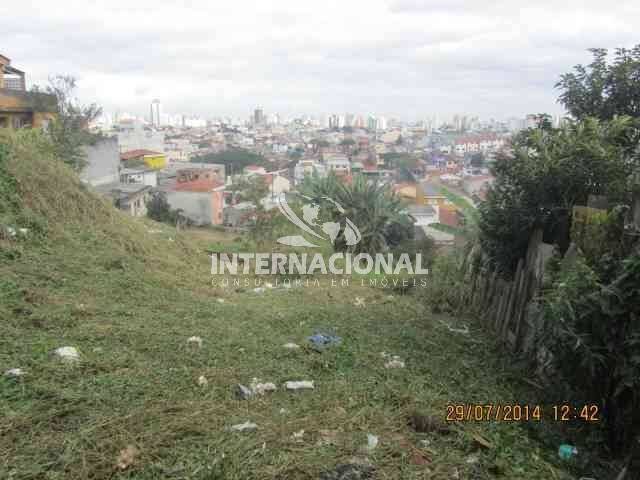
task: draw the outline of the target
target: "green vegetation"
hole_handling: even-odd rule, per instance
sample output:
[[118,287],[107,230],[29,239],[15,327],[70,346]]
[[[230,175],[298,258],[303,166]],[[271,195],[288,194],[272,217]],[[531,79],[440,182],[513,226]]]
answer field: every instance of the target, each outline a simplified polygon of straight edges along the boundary
[[587,66],[577,65],[573,72],[562,75],[556,87],[563,91],[559,100],[567,109],[574,118],[581,119],[592,117],[609,120],[617,116],[630,116],[636,118],[640,117],[640,44],[632,49],[620,48],[615,50],[615,56],[612,63],[608,63],[608,50],[600,48],[591,49],[593,56],[593,62]]
[[[544,367],[549,384],[548,399],[601,405],[604,421],[597,425],[573,427],[570,435],[590,446],[594,456],[607,455],[624,459],[630,478],[636,478],[640,471],[632,459],[638,458],[640,427],[640,296],[640,248],[636,226],[630,220],[634,196],[638,191],[640,129],[638,109],[640,46],[631,51],[618,49],[613,65],[606,65],[606,50],[593,50],[595,60],[589,67],[578,66],[575,73],[563,75],[559,86],[563,91],[560,100],[576,118],[555,130],[543,115],[537,127],[520,133],[512,140],[513,152],[498,157],[493,169],[496,179],[480,209],[480,237],[483,253],[488,256],[489,265],[505,277],[512,276],[519,260],[524,258],[532,231],[542,229],[544,242],[555,245],[556,255],[547,265],[544,290],[539,297],[545,321],[535,349],[547,356]],[[587,208],[590,196],[603,197],[608,207],[602,210]],[[536,354],[525,352],[530,363],[540,367],[541,359]]]
[[47,130],[52,142],[52,146],[57,157],[61,159],[77,171],[83,170],[86,160],[86,155],[82,147],[94,143],[101,137],[97,134],[91,133],[87,128],[90,123],[100,116],[102,109],[95,104],[87,105],[80,105],[74,95],[76,84],[76,79],[70,76],[57,76],[50,78],[49,85],[43,89],[35,85],[31,92],[35,98],[39,98],[39,93],[46,93],[57,101],[57,117],[49,125]]
[[245,167],[250,165],[267,166],[268,162],[264,156],[244,149],[236,148],[217,153],[212,153],[192,158],[192,162],[203,163],[223,164],[227,175],[241,174]]
[[181,216],[179,210],[171,209],[166,197],[166,192],[156,192],[147,203],[147,216],[152,219],[158,222],[176,225]]
[[640,138],[640,131],[630,117],[620,117],[608,122],[590,118],[580,122],[571,122],[559,129],[538,128],[525,131],[512,140],[513,153],[499,155],[493,168],[496,181],[488,193],[486,201],[480,205],[480,224],[483,249],[501,271],[508,275],[514,271],[518,259],[524,256],[530,235],[536,227],[544,228],[546,237],[566,250],[569,231],[567,227],[573,205],[586,205],[589,195],[606,195],[611,203],[628,202],[628,178],[640,165],[634,151]]
[[[24,368],[26,375],[16,378],[0,377],[0,477],[20,479],[190,478],[194,479],[313,478],[360,453],[368,432],[380,436],[380,446],[369,456],[380,478],[421,478],[448,479],[454,474],[462,478],[570,479],[558,464],[556,448],[528,437],[524,422],[464,422],[448,425],[448,435],[439,429],[449,403],[515,403],[530,398],[528,388],[518,381],[510,361],[495,354],[495,345],[474,327],[469,335],[452,333],[447,326],[461,323],[449,317],[428,313],[418,299],[363,287],[269,289],[260,296],[251,287],[212,287],[207,249],[214,245],[235,244],[237,239],[206,229],[181,231],[146,219],[130,219],[86,190],[69,167],[55,157],[48,139],[34,131],[1,138],[0,205],[1,219],[18,227],[42,224],[40,233],[14,239],[0,238],[0,322],[0,366]],[[285,380],[314,379],[316,390],[297,394],[282,391],[247,401],[236,400],[233,385],[250,382],[254,376],[281,385]],[[342,345],[321,354],[307,348],[292,352],[281,347],[284,342],[305,343],[305,337],[318,331],[335,332],[345,339]],[[76,346],[82,357],[77,364],[61,364],[50,352],[63,345]],[[405,369],[385,370],[381,351],[399,355],[408,363]],[[139,452],[123,472],[116,466],[120,451],[131,445]],[[227,427],[248,420],[258,423],[258,432],[243,434],[226,431]],[[417,431],[407,424],[416,411],[436,418]],[[186,345],[192,334],[203,338],[202,349]],[[291,437],[298,430],[306,430],[300,442]],[[205,376],[209,384],[198,386],[198,377]]]
[[348,246],[343,230],[335,241],[336,249],[343,251],[350,251],[372,253],[384,252],[400,244],[413,236],[413,224],[407,215],[403,213],[404,207],[401,200],[387,185],[381,186],[374,182],[369,182],[362,175],[355,176],[351,184],[343,184],[333,174],[323,179],[312,177],[301,186],[302,193],[320,202],[326,197],[335,201],[343,207],[344,211],[333,210],[333,217],[329,220],[345,225],[347,219],[357,222],[362,238],[358,245]]
[[464,197],[441,185],[438,190],[452,203],[462,212],[465,218],[467,226],[472,227],[478,224],[479,218],[479,213],[475,206],[473,205]]

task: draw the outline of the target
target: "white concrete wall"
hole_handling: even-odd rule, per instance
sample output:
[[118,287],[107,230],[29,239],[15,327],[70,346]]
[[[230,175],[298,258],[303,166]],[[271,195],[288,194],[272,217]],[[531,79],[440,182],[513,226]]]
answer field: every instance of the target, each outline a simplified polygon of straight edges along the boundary
[[118,142],[116,138],[106,138],[98,141],[95,145],[91,145],[83,147],[86,154],[87,165],[80,175],[81,180],[93,186],[102,185],[110,183],[119,182],[119,176],[120,156]]

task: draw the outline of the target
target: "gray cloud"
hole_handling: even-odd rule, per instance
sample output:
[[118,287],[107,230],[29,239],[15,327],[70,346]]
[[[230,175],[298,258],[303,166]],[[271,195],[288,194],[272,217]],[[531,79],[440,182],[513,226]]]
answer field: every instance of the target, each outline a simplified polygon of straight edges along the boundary
[[611,4],[589,1],[550,2],[498,1],[491,4],[469,0],[437,0],[279,1],[275,6],[244,0],[229,2],[113,0],[95,6],[79,0],[62,0],[54,4],[43,1],[2,2],[0,6],[0,29],[3,33],[2,53],[28,72],[31,82],[44,83],[48,75],[67,72],[79,78],[81,99],[102,103],[105,109],[146,113],[151,98],[161,98],[166,111],[199,114],[207,117],[228,114],[246,116],[257,103],[279,113],[371,112],[417,119],[434,114],[449,115],[457,112],[497,117],[544,111],[557,112],[555,81],[575,64],[590,61],[586,48],[630,46],[638,42],[634,29],[640,19],[640,6],[628,0]]

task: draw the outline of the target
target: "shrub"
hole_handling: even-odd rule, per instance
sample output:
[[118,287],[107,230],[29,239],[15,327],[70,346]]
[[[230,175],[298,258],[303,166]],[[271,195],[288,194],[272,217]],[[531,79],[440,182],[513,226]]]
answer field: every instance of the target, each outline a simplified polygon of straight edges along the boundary
[[556,374],[554,381],[560,393],[578,403],[597,403],[603,407],[609,446],[615,449],[631,446],[634,436],[640,434],[640,255],[636,252],[621,263],[617,278],[607,284],[599,283],[597,273],[579,256],[571,266],[560,271],[552,287],[545,295],[545,316],[547,323],[545,343],[553,355],[553,364]]

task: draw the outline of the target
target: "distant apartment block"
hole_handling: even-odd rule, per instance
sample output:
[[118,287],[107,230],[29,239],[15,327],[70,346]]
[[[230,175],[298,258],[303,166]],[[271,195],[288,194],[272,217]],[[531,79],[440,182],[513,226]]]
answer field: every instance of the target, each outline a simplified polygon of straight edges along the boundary
[[55,96],[46,94],[27,91],[25,73],[12,66],[10,58],[0,55],[0,128],[23,128],[27,127],[40,128],[46,128],[49,122],[55,118],[57,109]]

